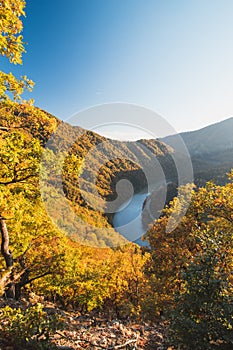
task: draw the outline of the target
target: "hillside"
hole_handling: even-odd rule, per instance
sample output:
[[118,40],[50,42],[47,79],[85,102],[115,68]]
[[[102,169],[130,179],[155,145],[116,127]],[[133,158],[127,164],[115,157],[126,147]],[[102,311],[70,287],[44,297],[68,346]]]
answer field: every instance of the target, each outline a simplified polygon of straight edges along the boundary
[[[187,148],[192,156],[199,156],[200,154],[217,153],[229,149],[233,149],[233,137],[232,133],[233,127],[233,117],[225,120],[208,126],[195,131],[179,133],[184,141]],[[162,139],[165,143],[173,147],[175,139],[172,135]]]
[[[135,142],[123,142],[109,139],[78,126],[73,126],[34,106],[34,100],[28,97],[35,84],[29,77],[36,77],[39,87],[35,89],[32,97],[60,114],[94,100],[98,103],[106,96],[122,94],[122,86],[128,96],[137,90],[153,103],[159,76],[164,80],[164,75],[156,72],[155,67],[165,68],[165,75],[172,81],[175,71],[181,79],[175,79],[177,92],[180,97],[184,87],[191,104],[192,95],[184,81],[187,66],[174,59],[180,48],[186,61],[200,74],[200,64],[208,69],[206,78],[201,74],[207,84],[199,95],[207,101],[213,89],[209,68],[218,67],[207,57],[216,58],[209,49],[200,55],[200,34],[206,40],[205,29],[213,36],[215,28],[210,25],[215,16],[207,23],[207,16],[200,16],[199,6],[175,9],[156,2],[156,7],[116,2],[84,4],[75,0],[68,3],[47,1],[42,4],[35,1],[15,0],[0,0],[0,51],[4,70],[0,72],[0,350],[115,350],[119,349],[132,350],[233,350],[233,169],[225,176],[232,166],[232,119],[190,133],[159,139],[142,139]],[[119,109],[111,108],[98,116],[96,108],[91,109],[95,114],[88,125],[123,124],[135,132],[134,136],[144,134],[145,128],[158,134],[167,125],[150,110],[141,109],[135,105],[134,114],[129,105],[118,103]],[[166,55],[166,45],[157,29],[166,27],[166,38],[170,37],[176,52]],[[231,9],[227,9],[216,29],[226,22],[228,34]],[[189,44],[198,44],[187,61],[186,40]],[[149,71],[152,79],[142,90],[142,79]],[[160,101],[169,104],[169,92],[166,88],[166,98],[163,89]],[[30,41],[27,61],[23,59],[26,52],[25,39]],[[173,35],[168,35],[169,26],[163,21],[180,25],[171,27]],[[205,7],[210,15],[215,13],[214,6]],[[214,47],[221,47],[223,31]],[[188,34],[187,39],[179,34],[183,27]],[[151,50],[151,39],[159,45]],[[25,37],[21,34],[25,23],[27,28]],[[172,101],[178,100],[171,89]],[[138,49],[148,43],[138,56]],[[137,46],[132,44],[136,32]],[[167,81],[166,87],[175,86]],[[204,25],[199,27],[202,17]],[[181,21],[181,13],[186,22]]]
[[[62,190],[69,202],[72,210],[65,216],[61,213],[65,210],[61,200],[59,204],[51,202],[51,195],[45,196],[47,203],[47,209],[58,227],[70,235],[76,240],[82,243],[98,246],[114,246],[119,244],[123,238],[111,228],[112,214],[133,194],[130,184],[126,182],[119,187],[120,180],[128,180],[133,186],[133,192],[139,192],[147,187],[148,181],[156,183],[156,160],[160,164],[167,180],[177,184],[176,169],[172,156],[177,147],[177,136],[169,136],[161,140],[141,140],[134,142],[122,142],[105,138],[93,132],[69,125],[48,113],[37,108],[12,104],[10,109],[2,105],[1,112],[1,130],[23,130],[31,134],[34,139],[38,139],[40,143],[49,153],[48,162],[49,166],[47,184],[49,191],[61,191],[57,187],[58,173],[54,172],[54,165],[60,166],[62,155],[64,163],[62,167]],[[197,185],[202,185],[207,181],[213,179],[220,183],[225,183],[226,179],[225,175],[233,166],[232,151],[233,137],[231,132],[233,125],[233,117],[224,121],[199,130],[180,134],[190,153],[194,171],[194,178]],[[182,163],[182,153],[178,152],[177,157]]]
[[[40,178],[40,191],[43,183],[45,189],[42,194],[46,208],[56,225],[63,231],[67,233],[80,243],[97,246],[117,246],[125,241],[111,226],[112,213],[126,200],[132,195],[132,190],[128,183],[117,192],[116,185],[122,179],[129,180],[136,192],[147,186],[147,180],[143,170],[147,169],[147,174],[153,174],[155,158],[158,159],[168,177],[173,166],[170,154],[172,149],[159,140],[142,140],[135,142],[121,142],[107,139],[97,134],[78,127],[73,127],[48,113],[32,106],[13,104],[2,104],[0,108],[0,124],[2,134],[6,136],[19,131],[28,134],[34,140],[38,140],[45,152],[42,152],[45,166],[46,180]],[[63,200],[57,200],[57,196],[63,191],[71,209],[67,213]],[[58,187],[59,171],[62,166],[62,188]],[[18,173],[23,173],[19,166]],[[3,177],[10,176],[7,172]],[[114,206],[111,205],[114,200]]]
[[[233,117],[225,120],[192,132],[185,132],[179,134],[182,138],[191,156],[194,170],[195,181],[198,185],[202,185],[207,181],[213,179],[219,183],[225,183],[227,179],[226,178],[225,173],[230,171],[233,166],[233,136],[232,132],[233,128]],[[176,148],[176,136],[171,136],[160,139],[169,146]]]
[[[209,185],[196,191],[185,216],[175,230],[168,235],[165,229],[172,207],[149,229],[146,235],[151,248],[141,247],[127,242],[111,226],[111,212],[106,213],[106,207],[112,201],[116,201],[116,207],[132,193],[128,182],[119,190],[117,183],[124,179],[129,180],[137,192],[147,185],[145,171],[151,182],[156,179],[158,160],[170,184],[167,202],[176,194],[176,170],[172,157],[175,149],[158,140],[142,140],[135,142],[119,142],[106,139],[99,135],[78,127],[72,127],[38,108],[6,102],[1,104],[0,111],[1,172],[0,177],[0,228],[2,240],[0,262],[0,294],[6,298],[6,307],[0,307],[0,343],[18,349],[38,349],[41,343],[47,344],[43,349],[50,349],[53,341],[58,345],[68,345],[75,349],[76,343],[97,347],[123,346],[129,342],[143,348],[160,345],[161,350],[173,325],[174,315],[169,310],[177,308],[175,317],[178,321],[184,310],[187,321],[181,320],[181,328],[174,331],[179,343],[185,325],[189,325],[190,291],[184,293],[180,286],[190,283],[191,297],[197,317],[207,325],[206,319],[216,321],[211,308],[216,298],[218,305],[223,291],[231,298],[232,284],[224,281],[228,265],[217,259],[219,255],[227,261],[231,260],[232,212],[233,184],[229,182],[226,186]],[[228,325],[232,320],[232,314],[226,311],[233,301],[227,299],[220,306],[223,319],[214,333],[215,339],[227,344]],[[211,307],[206,311],[208,318],[203,318],[202,300],[196,297],[200,277],[204,286],[204,292]],[[213,283],[214,293],[209,293],[209,284],[205,274],[221,282],[216,297],[216,282]],[[158,200],[155,194],[144,206],[152,211]],[[211,266],[204,262],[213,256],[217,275],[212,277]],[[51,315],[47,302],[65,310]],[[213,339],[210,328],[208,338],[191,337],[209,344]],[[21,300],[16,309],[9,299]],[[180,274],[184,266],[192,278]],[[206,160],[217,164],[213,154]],[[106,338],[105,346],[99,341],[104,334]],[[200,275],[199,265],[203,263],[203,275]],[[204,324],[198,322],[198,335]],[[183,205],[179,198],[172,204]],[[100,315],[105,320],[98,326]],[[152,322],[150,328],[144,323],[148,321]],[[209,238],[211,243],[205,256]],[[84,330],[83,320],[89,324]],[[75,314],[64,314],[71,309]],[[163,316],[166,312],[167,318],[164,323]],[[64,325],[66,315],[69,322]],[[117,319],[120,328],[115,327]],[[210,217],[206,221],[206,211]],[[163,188],[159,186],[158,195]],[[144,220],[147,225],[148,216]],[[41,325],[47,325],[42,330]]]
[[[204,186],[207,181],[213,180],[219,184],[225,184],[228,180],[226,175],[233,167],[233,118],[228,119],[195,131],[181,133],[177,135],[172,135],[164,138],[161,140],[175,150],[179,149],[179,136],[182,138],[189,152],[191,159],[194,172],[194,181],[197,186]],[[155,189],[147,198],[144,204],[144,208],[142,214],[144,226],[146,229],[149,223],[151,223],[157,214],[157,202],[159,202],[160,194],[159,190]],[[176,194],[174,182],[167,187],[167,194],[166,205]],[[182,153],[176,151],[178,156],[182,159]]]
[[[47,177],[44,196],[44,201],[46,208],[56,225],[67,234],[80,243],[97,246],[116,246],[124,242],[124,238],[117,233],[111,226],[113,213],[132,195],[132,184],[134,192],[139,192],[148,186],[148,181],[156,183],[157,169],[156,161],[160,164],[167,180],[177,184],[176,168],[172,156],[177,146],[175,136],[170,136],[161,140],[141,140],[134,142],[122,142],[105,138],[93,132],[69,125],[41,109],[26,105],[20,105],[12,103],[11,106],[2,104],[0,111],[1,129],[3,133],[20,130],[30,134],[33,139],[37,139],[48,154],[46,156]],[[189,132],[180,134],[189,150],[194,170],[195,183],[202,186],[208,180],[212,179],[223,184],[226,180],[225,173],[231,169],[233,163],[231,146],[233,142],[231,131],[233,124],[233,118],[193,132]],[[56,198],[54,191],[58,194],[61,189],[68,201],[71,209],[63,215],[65,208],[62,200],[55,202],[52,198]],[[58,185],[59,171],[54,169],[60,168],[62,163],[62,190]],[[177,155],[182,163],[182,152]],[[127,180],[130,182],[123,182],[119,180]],[[152,204],[156,199],[154,194]],[[121,182],[123,187],[118,187]],[[169,192],[168,198],[172,197]],[[52,191],[53,195],[47,193]]]

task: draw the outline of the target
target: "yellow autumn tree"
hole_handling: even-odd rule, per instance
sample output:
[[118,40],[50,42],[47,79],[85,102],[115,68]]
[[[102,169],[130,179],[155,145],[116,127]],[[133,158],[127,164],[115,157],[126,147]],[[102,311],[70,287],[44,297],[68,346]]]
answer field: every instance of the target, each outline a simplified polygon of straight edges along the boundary
[[[0,55],[7,57],[11,63],[16,64],[22,64],[22,55],[25,51],[23,37],[21,34],[23,27],[22,17],[25,16],[24,7],[25,9],[25,1],[21,0],[2,0],[0,3]],[[23,92],[25,88],[31,90],[33,87],[33,82],[24,75],[21,79],[16,78],[12,73],[6,73],[0,70],[0,101],[9,100],[9,94],[12,94],[14,100],[20,100]]]
[[[180,300],[182,300],[182,295],[186,295],[189,299],[192,291],[194,299],[189,301],[194,303],[196,308],[199,302],[200,309],[204,310],[200,295],[208,294],[206,289],[212,282],[214,276],[218,279],[226,282],[227,287],[224,291],[226,296],[232,297],[233,285],[232,286],[233,249],[232,240],[233,218],[233,193],[232,172],[229,176],[230,182],[223,186],[219,186],[211,182],[207,183],[205,187],[200,188],[192,193],[192,199],[188,211],[174,230],[170,232],[166,230],[168,222],[172,212],[182,205],[182,198],[175,198],[164,211],[160,219],[152,225],[147,234],[147,238],[151,247],[151,258],[148,262],[146,270],[153,292],[153,297],[151,300],[151,315],[158,315],[176,307],[177,303],[176,295],[180,295]],[[190,289],[197,283],[199,277],[204,288],[197,287],[196,291]],[[197,322],[205,318],[201,311],[197,318]],[[208,274],[210,277],[210,282],[205,279]],[[211,261],[208,268],[206,261]],[[203,276],[199,270],[203,268]],[[193,273],[193,280],[189,279]],[[198,298],[196,295],[202,290]],[[182,195],[185,196],[185,188]],[[212,298],[209,293],[209,300]],[[217,300],[210,300],[214,303]],[[184,324],[180,327],[184,329]],[[180,305],[182,310],[182,301]]]

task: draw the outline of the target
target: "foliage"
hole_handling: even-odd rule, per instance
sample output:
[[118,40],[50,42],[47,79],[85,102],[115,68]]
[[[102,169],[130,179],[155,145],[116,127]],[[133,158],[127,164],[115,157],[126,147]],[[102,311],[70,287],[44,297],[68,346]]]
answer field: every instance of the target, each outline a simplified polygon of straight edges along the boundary
[[3,134],[0,140],[1,153],[0,158],[1,169],[0,180],[1,185],[25,183],[26,180],[28,180],[28,187],[30,182],[30,181],[38,175],[41,150],[40,145],[38,140],[34,139],[26,133],[18,130],[14,130],[11,132]]
[[[33,84],[26,76],[19,80],[10,73],[0,72],[0,216],[6,221],[10,240],[10,253],[14,258],[14,265],[10,271],[6,269],[3,257],[0,258],[0,284],[5,292],[12,283],[16,291],[31,290],[64,307],[89,312],[96,309],[103,310],[110,316],[154,319],[166,312],[172,320],[172,341],[187,348],[207,349],[219,342],[232,344],[232,267],[233,183],[221,187],[209,182],[205,187],[192,192],[193,196],[189,209],[176,229],[168,233],[166,229],[171,213],[180,211],[186,203],[191,184],[181,189],[181,196],[174,199],[165,209],[159,220],[153,224],[147,234],[151,249],[147,252],[133,244],[118,248],[124,242],[110,226],[111,216],[104,215],[104,205],[97,211],[95,207],[101,202],[92,195],[93,186],[103,200],[113,200],[119,195],[123,201],[127,199],[127,193],[116,194],[116,185],[119,179],[126,178],[132,183],[136,192],[147,186],[146,179],[138,164],[138,157],[143,159],[148,166],[156,155],[168,178],[174,171],[174,165],[168,155],[171,149],[158,140],[141,140],[132,144],[108,140],[92,132],[72,127],[41,110],[22,100],[21,96],[25,88],[31,89]],[[6,308],[1,310],[0,336],[12,342],[18,341],[23,348],[31,337],[35,342],[35,349],[44,340],[42,348],[46,348],[50,332],[54,332],[58,325],[57,320],[46,315],[39,305],[25,311]],[[12,63],[20,64],[24,48],[21,34],[25,3],[21,0],[3,0],[0,5],[0,54],[7,57]],[[57,200],[54,206],[51,198],[56,196],[58,174],[61,166],[62,162],[62,188],[73,213],[62,212],[62,203]],[[40,190],[43,176],[49,182],[42,201]],[[43,172],[40,166],[42,154],[49,170]],[[46,212],[44,205],[46,200],[50,211]],[[49,139],[50,149],[45,149]],[[15,101],[9,99],[11,92]],[[97,148],[102,145],[102,154]],[[95,178],[94,185],[89,179]],[[111,250],[107,246],[116,247]],[[54,218],[52,223],[49,215]],[[9,281],[5,278],[8,273]]]
[[191,263],[188,268],[183,274],[182,281],[185,285],[185,292],[181,293],[177,296],[175,309],[172,313],[171,332],[171,338],[176,345],[183,345],[185,349],[197,349],[201,350],[208,349],[213,349],[216,344],[226,344],[233,346],[233,304],[232,287],[229,282],[228,278],[223,271],[219,269],[219,265],[222,265],[225,257],[219,256],[218,252],[209,251],[197,256],[194,262]]
[[119,317],[124,317],[133,316],[137,317],[141,316],[142,310],[141,306],[147,292],[147,281],[143,273],[143,266],[148,258],[148,254],[144,254],[135,245],[131,244],[122,249],[113,250],[108,248],[101,248],[103,249],[79,246],[74,242],[67,242],[68,245],[64,247],[65,251],[64,261],[60,266],[60,271],[55,274],[49,275],[42,280],[35,281],[34,287],[34,291],[41,295],[45,295],[51,300],[56,302],[65,308],[71,307],[86,312],[97,308],[105,311],[110,314],[115,314]]
[[[39,175],[43,141],[47,134],[53,130],[57,122],[50,118],[43,112],[28,105],[20,105],[10,102],[1,103],[1,123],[3,130],[0,135],[0,144],[1,148],[0,163],[0,215],[6,220],[10,238],[11,252],[14,257],[14,266],[11,272],[11,278],[18,290],[31,282],[31,280],[56,270],[57,262],[62,255],[59,241],[61,234],[56,230],[47,216],[44,209],[40,198],[39,187]],[[2,259],[0,259],[0,264],[2,268],[1,280],[7,282],[6,277],[6,270]],[[52,246],[48,252],[48,242],[53,242]],[[48,261],[42,261],[46,255]],[[35,135],[40,135],[40,139],[35,137]],[[35,249],[34,253],[31,252]]]
[[37,305],[30,307],[25,310],[19,309],[13,309],[7,305],[5,308],[0,309],[0,339],[2,339],[6,345],[17,345],[17,349],[22,349],[29,348],[33,346],[33,349],[52,349],[53,347],[49,340],[49,336],[57,330],[62,328],[62,322],[56,314],[52,316],[47,314],[43,309],[41,304],[37,304]]
[[174,198],[169,207],[166,207],[162,216],[150,228],[145,237],[149,241],[151,249],[151,257],[146,266],[146,273],[150,281],[151,287],[153,291],[153,296],[150,307],[150,314],[152,318],[158,316],[174,303],[174,295],[180,287],[180,277],[179,277],[181,269],[185,267],[196,252],[197,248],[196,236],[194,231],[192,230],[192,226],[195,226],[195,217],[191,214],[184,217],[176,229],[168,233],[167,228],[168,221],[171,215],[175,211],[179,212],[181,206],[186,204],[186,197],[190,192],[190,186],[182,188],[180,198]]
[[[49,136],[56,128],[59,122],[57,119],[32,106],[7,102],[1,104],[1,124],[3,128],[0,139],[2,152],[0,158],[1,169],[0,174],[0,215],[5,216],[10,238],[10,248],[14,257],[14,264],[13,273],[16,286],[28,289],[33,288],[40,293],[58,301],[64,306],[72,305],[76,308],[90,310],[97,307],[102,307],[107,303],[109,308],[120,310],[124,304],[125,314],[140,313],[137,288],[137,274],[139,279],[143,281],[142,267],[147,257],[141,254],[140,250],[135,251],[134,245],[122,251],[108,249],[100,250],[82,246],[70,240],[52,223],[45,210],[40,195],[39,180],[40,164],[43,147]],[[82,226],[79,221],[75,222],[69,237],[78,241],[83,233],[85,242],[90,246],[92,242],[97,246],[118,245],[117,235],[103,215],[93,210],[82,203],[77,197],[75,202],[70,204],[85,224]],[[83,162],[82,153],[81,157],[70,152],[65,159],[63,171],[67,181],[74,182],[78,179]],[[56,148],[47,153],[47,159],[54,173],[54,182],[56,178]],[[56,220],[59,203],[51,208],[54,212],[53,216]],[[63,225],[71,219],[67,214],[63,219]],[[3,259],[0,259],[3,276],[5,272]],[[86,224],[90,225],[90,232],[83,229]],[[129,291],[124,289],[129,285]],[[139,285],[143,288],[143,282]],[[76,194],[79,189],[75,188]],[[106,237],[104,230],[106,226]],[[138,273],[133,273],[134,269]],[[117,278],[118,273],[121,278]]]
[[25,0],[1,0],[0,13],[1,24],[0,31],[0,54],[7,57],[13,63],[22,63],[21,59],[22,53],[26,51],[23,46],[22,35],[19,35],[23,28],[23,24],[20,18],[21,16],[25,16],[24,8],[25,6]]
[[170,211],[181,204],[180,200],[174,198],[170,208],[165,209],[164,214],[150,230],[147,236],[151,245],[151,259],[147,267],[147,273],[150,279],[151,287],[154,291],[153,304],[151,308],[151,315],[154,311],[165,312],[171,318],[173,331],[172,336],[176,344],[183,344],[183,348],[212,349],[217,343],[232,344],[233,338],[232,328],[233,324],[232,314],[233,296],[233,277],[232,273],[233,257],[232,231],[233,227],[232,212],[233,186],[231,173],[228,178],[232,181],[223,186],[216,185],[212,182],[207,183],[205,187],[201,188],[194,192],[190,206],[186,215],[175,230],[170,233],[166,233],[166,226]]
[[1,130],[6,132],[10,132],[16,130],[29,134],[40,142],[41,146],[45,144],[50,136],[56,129],[60,122],[57,118],[46,112],[27,103],[19,103],[11,101],[5,101],[0,103],[0,110]]
[[[0,101],[8,100],[9,98],[9,93],[13,95],[13,99],[19,101],[21,101],[21,96],[23,93],[25,89],[31,92],[33,88],[34,84],[32,80],[28,79],[26,75],[22,77],[21,78],[21,79],[16,78],[12,73],[5,73],[1,71],[0,72]],[[33,103],[33,100],[30,100],[29,103]]]
[[[16,64],[22,64],[22,54],[25,50],[22,35],[20,34],[23,28],[21,16],[25,16],[24,8],[25,6],[25,0],[2,0],[0,6],[0,55],[5,56],[9,59],[11,63]],[[21,96],[24,90],[25,89],[32,90],[34,83],[24,75],[21,79],[17,79],[12,73],[5,73],[0,70],[0,100],[9,100],[9,93],[12,93],[14,100],[21,100]]]

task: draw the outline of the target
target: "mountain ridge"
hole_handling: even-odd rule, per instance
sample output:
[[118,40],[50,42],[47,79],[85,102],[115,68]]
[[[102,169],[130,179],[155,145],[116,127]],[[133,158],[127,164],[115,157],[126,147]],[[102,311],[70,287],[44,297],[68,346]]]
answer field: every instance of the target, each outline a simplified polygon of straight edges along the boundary
[[[233,137],[231,132],[233,129],[233,116],[224,120],[218,122],[193,131],[182,132],[178,134],[183,140],[191,155],[199,154],[201,152],[207,152],[211,153],[213,151],[220,150],[226,147],[229,148],[233,148]],[[170,135],[163,138],[158,138],[172,147],[174,146],[174,142],[176,135]],[[221,142],[217,141],[221,138]],[[228,144],[230,140],[230,145]],[[215,145],[215,148],[212,146]]]

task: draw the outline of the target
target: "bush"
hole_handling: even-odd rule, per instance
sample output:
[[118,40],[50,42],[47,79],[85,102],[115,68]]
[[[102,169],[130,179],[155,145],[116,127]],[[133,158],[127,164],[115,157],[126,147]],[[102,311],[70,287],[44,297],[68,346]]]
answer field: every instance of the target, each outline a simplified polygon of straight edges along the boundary
[[56,332],[56,330],[62,328],[62,323],[58,316],[51,316],[46,313],[43,309],[42,304],[38,304],[25,310],[19,309],[14,309],[8,306],[0,309],[0,339],[8,345],[14,346],[18,349],[32,348],[36,350],[37,349],[53,349],[52,345],[49,340],[50,334]]
[[183,281],[185,284],[185,291],[179,294],[176,301],[176,306],[172,314],[172,318],[171,327],[172,331],[171,335],[174,345],[179,345],[181,349],[190,349],[203,350],[219,348],[220,343],[222,348],[233,349],[233,301],[228,279],[221,269],[218,269],[220,259],[215,254],[202,254],[196,258],[195,262],[191,263],[183,275]]

